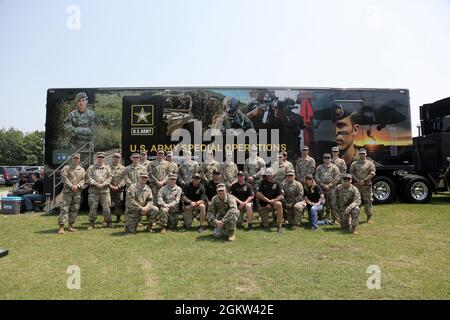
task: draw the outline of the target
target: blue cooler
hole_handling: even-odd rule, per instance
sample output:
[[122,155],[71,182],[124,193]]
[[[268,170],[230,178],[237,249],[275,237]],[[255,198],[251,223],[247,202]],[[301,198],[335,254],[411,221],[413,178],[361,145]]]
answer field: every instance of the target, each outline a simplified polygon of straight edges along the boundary
[[0,199],[1,203],[1,213],[4,214],[18,214],[20,213],[22,197],[12,196],[8,196],[10,197],[4,197]]

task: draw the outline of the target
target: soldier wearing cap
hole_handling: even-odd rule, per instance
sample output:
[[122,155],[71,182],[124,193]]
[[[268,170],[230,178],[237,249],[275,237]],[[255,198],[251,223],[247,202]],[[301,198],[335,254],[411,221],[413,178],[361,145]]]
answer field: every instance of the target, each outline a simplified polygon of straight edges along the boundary
[[174,174],[169,174],[166,186],[165,184],[159,191],[158,194],[157,202],[160,209],[159,213],[160,217],[161,233],[165,233],[167,227],[172,228],[176,228],[178,223],[178,219],[179,207],[182,193],[182,189],[176,185],[177,176]]
[[227,190],[230,190],[231,185],[237,181],[237,177],[239,170],[235,162],[233,162],[233,155],[231,152],[227,152],[225,162],[220,165],[220,171],[222,174],[223,182],[227,188]]
[[194,211],[199,211],[200,226],[198,230],[200,232],[204,231],[203,225],[205,221],[206,217],[206,191],[204,187],[201,182],[201,175],[198,173],[194,173],[192,180],[189,184],[184,186],[183,189],[182,199],[183,201],[183,209],[184,225],[186,229],[190,229],[192,224]]
[[121,153],[114,153],[112,157],[111,170],[110,197],[111,195],[111,209],[112,213],[116,215],[116,223],[120,223],[120,218],[122,214],[123,195],[123,191],[126,185],[126,168],[120,163],[121,159]]
[[110,190],[109,186],[111,182],[111,168],[104,162],[105,158],[105,154],[102,152],[98,152],[96,158],[96,162],[88,168],[86,176],[87,183],[89,184],[89,195],[88,199],[89,207],[89,225],[88,229],[92,229],[95,228],[95,222],[97,215],[98,204],[101,204],[103,211],[104,222],[107,227],[112,227],[111,213],[110,210],[111,205]]
[[215,171],[219,171],[220,173],[220,164],[214,159],[212,150],[207,150],[206,153],[206,158],[202,164],[200,166],[200,173],[202,176],[203,183],[207,184],[212,178],[213,172]]
[[[359,221],[359,214],[360,210],[361,198],[360,194],[358,190],[352,183],[352,174],[345,174],[342,179],[342,184],[339,185],[336,190],[336,206],[338,211],[340,215],[340,221],[341,227],[344,232],[348,230],[353,234],[357,234],[356,228],[357,228]],[[351,216],[351,227],[349,220]]]
[[299,182],[295,180],[295,170],[289,170],[285,173],[287,177],[284,186],[284,198],[282,202],[285,209],[287,213],[287,219],[289,223],[293,230],[295,230],[299,228],[301,224],[301,220],[303,212],[306,207],[306,202],[303,201],[304,196],[304,192],[303,185]]
[[212,175],[212,179],[206,184],[205,188],[206,190],[207,200],[209,203],[212,199],[217,193],[217,188],[218,184],[223,183],[221,172],[217,170],[214,170]]
[[361,197],[362,204],[364,205],[365,211],[367,218],[367,223],[372,224],[372,200],[373,202],[372,193],[372,180],[376,173],[376,168],[374,164],[371,160],[367,159],[367,151],[363,148],[359,150],[359,159],[351,164],[349,172],[353,178],[353,182],[359,190]]
[[335,189],[340,181],[341,175],[338,167],[331,162],[331,154],[325,153],[323,156],[323,164],[319,165],[316,170],[315,177],[315,181],[321,188],[324,194],[325,198],[325,215],[328,220],[332,214],[332,222],[335,223],[339,218],[337,213],[335,209]]
[[69,224],[68,231],[73,232],[77,230],[74,228],[81,201],[81,194],[82,188],[85,182],[85,170],[80,165],[80,154],[77,153],[72,156],[71,164],[64,166],[61,172],[61,179],[64,185],[63,190],[63,200],[58,221],[59,227],[58,234],[64,234],[64,226],[67,219]]
[[309,147],[307,146],[303,146],[302,149],[302,156],[296,162],[295,170],[296,172],[296,176],[297,180],[304,184],[305,182],[305,176],[308,174],[314,175],[316,164],[314,158],[310,157],[309,154]]
[[147,168],[150,163],[150,161],[148,159],[148,154],[147,150],[142,150],[140,153],[140,158],[139,163],[146,168]]
[[254,190],[251,184],[246,181],[246,173],[243,171],[238,171],[238,181],[233,184],[230,189],[230,194],[235,197],[240,214],[237,222],[237,226],[241,227],[244,221],[244,213],[246,214],[248,226],[247,229],[249,231],[253,229],[253,208]]
[[255,145],[250,148],[249,157],[245,160],[244,170],[248,175],[248,182],[256,189],[258,188],[262,180],[263,173],[266,167],[265,161],[260,157],[258,155],[258,149]]
[[359,121],[359,109],[358,111],[359,104],[351,102],[343,102],[341,103],[336,103],[335,106],[336,134],[336,142],[340,151],[342,159],[349,165],[354,161],[358,159],[358,154],[356,146],[354,145],[354,141],[358,133],[360,128]]
[[209,224],[215,227],[214,233],[214,237],[220,237],[224,236],[230,241],[235,241],[235,235],[236,223],[238,219],[239,212],[236,201],[234,197],[227,193],[226,186],[222,183],[217,186],[217,195],[214,196],[210,203],[208,207],[208,212],[207,217]]
[[183,154],[183,161],[178,170],[178,181],[181,187],[183,188],[188,185],[189,185],[192,180],[194,174],[199,172],[199,164],[191,158],[192,155],[190,151],[184,151]]
[[158,208],[154,204],[151,189],[147,186],[148,174],[142,170],[139,174],[138,181],[130,185],[127,191],[126,200],[127,216],[125,230],[126,232],[135,233],[143,215],[147,217],[148,223],[146,231],[153,232],[152,226],[158,215]]
[[289,162],[286,162],[284,155],[281,152],[278,156],[278,161],[276,161],[273,165],[274,170],[275,168],[276,176],[276,181],[283,185],[285,181],[286,177],[286,172],[294,169],[293,165]]
[[147,168],[147,171],[149,175],[150,187],[153,193],[153,198],[157,200],[159,191],[163,186],[169,173],[169,164],[164,158],[164,150],[157,150],[157,157],[155,160],[151,161]]
[[138,153],[133,153],[130,158],[132,162],[131,164],[126,167],[126,187],[128,188],[131,184],[139,182],[138,181],[139,175],[144,172],[147,173],[146,167],[142,166],[140,163],[140,157]]
[[87,109],[88,97],[85,92],[81,92],[76,95],[75,100],[76,109],[70,112],[63,124],[64,129],[70,137],[69,144],[69,149],[79,149],[85,144],[93,141],[94,130],[95,124],[95,115],[94,111]]
[[262,227],[269,228],[269,212],[274,211],[276,215],[277,225],[277,230],[279,233],[283,232],[282,224],[283,216],[283,212],[282,201],[284,198],[284,192],[282,187],[280,183],[275,180],[275,171],[271,168],[266,168],[264,175],[264,179],[259,188],[256,194],[256,197],[259,201],[259,214],[261,219]]
[[178,167],[177,163],[173,160],[173,153],[172,151],[168,151],[166,154],[166,160],[168,163],[168,173],[178,174]]
[[332,155],[331,162],[337,166],[340,172],[341,176],[342,177],[345,173],[346,175],[347,167],[347,166],[345,162],[342,158],[339,157],[339,149],[336,145],[335,147],[332,147]]

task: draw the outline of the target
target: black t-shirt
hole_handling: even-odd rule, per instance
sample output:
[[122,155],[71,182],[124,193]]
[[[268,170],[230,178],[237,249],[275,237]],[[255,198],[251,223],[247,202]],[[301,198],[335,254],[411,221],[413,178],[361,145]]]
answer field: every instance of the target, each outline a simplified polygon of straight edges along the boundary
[[[183,188],[183,195],[189,199],[189,200],[194,201],[205,200],[205,196],[206,192],[205,187],[201,184],[197,187],[194,186],[192,182],[191,182]],[[189,203],[184,202],[187,206]]]
[[[304,192],[304,196],[308,198],[308,200],[314,203],[316,203],[319,201],[320,197],[321,194],[323,193],[321,188],[317,185],[315,185],[311,187],[305,187]],[[310,205],[307,206],[310,207]]]
[[244,184],[240,185],[238,181],[231,186],[230,191],[231,194],[241,201],[245,201],[249,197],[254,195],[253,187],[248,183],[246,181]]
[[217,194],[217,190],[216,189],[218,184],[222,183],[220,182],[216,183],[212,180],[210,180],[205,187],[206,191],[206,194],[209,201],[211,201],[213,197]]
[[[281,184],[277,182],[271,183],[267,182],[269,181],[264,180],[261,184],[258,190],[260,192],[267,198],[271,200],[281,195],[283,191],[282,190]],[[259,201],[259,202],[261,206],[266,206],[268,203],[262,200]]]
[[33,190],[34,190],[39,194],[44,194],[44,190],[43,190],[44,188],[43,183],[41,179],[40,179],[36,181],[35,181],[33,185]]

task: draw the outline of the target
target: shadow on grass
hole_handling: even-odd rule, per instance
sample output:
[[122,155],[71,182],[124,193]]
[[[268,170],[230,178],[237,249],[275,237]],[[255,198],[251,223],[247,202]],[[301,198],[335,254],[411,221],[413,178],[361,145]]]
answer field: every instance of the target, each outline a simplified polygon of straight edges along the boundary
[[196,237],[196,241],[202,241],[219,242],[227,242],[227,239],[223,238],[225,237],[217,238],[215,237],[211,234],[203,234]]

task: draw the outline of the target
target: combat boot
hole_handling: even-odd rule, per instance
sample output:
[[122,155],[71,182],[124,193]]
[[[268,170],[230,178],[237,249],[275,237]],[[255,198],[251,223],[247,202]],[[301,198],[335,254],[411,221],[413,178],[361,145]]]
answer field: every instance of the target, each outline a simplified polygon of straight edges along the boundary
[[368,217],[367,220],[367,224],[372,224],[373,222],[372,217]]
[[165,226],[163,227],[162,228],[160,232],[161,234],[165,234],[166,232],[166,227]]
[[121,220],[120,216],[116,216],[116,220],[115,223],[120,223],[121,221]]
[[58,234],[64,234],[65,233],[64,229],[64,225],[61,225],[58,230],[57,233]]
[[73,224],[69,224],[68,231],[71,232],[76,232],[77,230],[78,229],[74,228]]
[[228,239],[228,241],[232,242],[236,240],[235,233],[236,232],[232,231],[229,236]]
[[356,231],[356,227],[350,227],[349,229],[350,233],[354,235],[358,235],[358,232]]
[[95,222],[90,222],[88,228],[86,229],[90,230],[95,229]]
[[153,224],[152,223],[148,223],[146,230],[148,232],[153,233],[154,232],[152,226],[153,228]]

